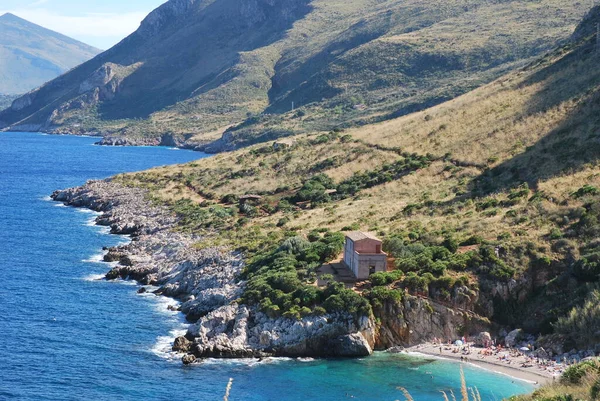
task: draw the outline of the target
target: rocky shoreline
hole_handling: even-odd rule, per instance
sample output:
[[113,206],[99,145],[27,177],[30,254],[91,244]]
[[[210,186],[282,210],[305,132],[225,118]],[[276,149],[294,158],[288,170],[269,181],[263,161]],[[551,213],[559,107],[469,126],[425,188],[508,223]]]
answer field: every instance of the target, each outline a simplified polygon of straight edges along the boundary
[[357,319],[350,315],[342,314],[308,317],[298,321],[286,318],[273,319],[251,306],[240,304],[238,300],[246,283],[239,278],[244,265],[243,255],[223,248],[198,249],[193,246],[201,238],[174,231],[178,219],[166,208],[154,205],[146,199],[146,193],[143,189],[125,187],[110,180],[92,181],[81,187],[58,191],[52,194],[52,199],[69,206],[86,208],[102,213],[97,219],[97,224],[110,227],[112,234],[129,235],[132,239],[131,243],[108,249],[105,261],[118,261],[117,266],[107,273],[106,279],[122,278],[135,280],[144,285],[154,285],[159,287],[155,294],[176,298],[182,302],[181,310],[190,322],[187,334],[175,340],[173,350],[182,353],[184,363],[192,363],[198,358],[210,357],[229,358],[276,356],[297,357],[354,357],[371,355],[376,341],[376,326],[373,319],[365,317]]

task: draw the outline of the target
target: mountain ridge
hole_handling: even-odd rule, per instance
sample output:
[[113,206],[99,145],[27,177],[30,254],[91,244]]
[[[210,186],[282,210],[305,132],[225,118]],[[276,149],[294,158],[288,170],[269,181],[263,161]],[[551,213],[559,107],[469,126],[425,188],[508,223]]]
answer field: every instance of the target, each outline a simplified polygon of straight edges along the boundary
[[[543,0],[539,3],[494,1],[440,2],[355,0],[351,2],[314,0],[289,0],[275,3],[267,0],[215,1],[171,0],[150,13],[137,31],[91,63],[87,63],[20,100],[19,107],[0,113],[0,127],[66,133],[87,133],[108,137],[106,143],[132,143],[159,144],[165,141],[183,146],[227,150],[272,138],[309,131],[361,124],[387,119],[442,102],[490,81],[546,51],[567,38],[586,9],[582,4],[566,5],[554,0]],[[81,84],[110,65],[120,73],[97,82],[97,86],[86,93],[80,93]],[[483,34],[475,34],[472,26],[478,26]]]
[[99,50],[64,35],[37,25],[10,13],[0,16],[0,93],[4,95],[16,95],[30,91],[98,54]]

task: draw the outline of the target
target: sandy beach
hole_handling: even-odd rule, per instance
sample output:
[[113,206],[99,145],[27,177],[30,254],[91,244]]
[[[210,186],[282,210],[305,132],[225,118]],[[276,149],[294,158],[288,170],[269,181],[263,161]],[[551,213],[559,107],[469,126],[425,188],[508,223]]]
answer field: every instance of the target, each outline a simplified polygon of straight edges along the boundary
[[471,346],[471,352],[465,360],[464,354],[452,352],[458,347],[446,345],[442,346],[442,351],[440,354],[440,345],[430,343],[426,343],[405,349],[407,352],[426,355],[441,358],[448,359],[470,364],[518,379],[536,383],[540,385],[550,383],[558,378],[562,372],[560,366],[547,367],[539,366],[523,355],[515,356],[510,356],[503,360],[501,356],[508,353],[508,349],[496,355],[486,355],[478,353],[484,349]]

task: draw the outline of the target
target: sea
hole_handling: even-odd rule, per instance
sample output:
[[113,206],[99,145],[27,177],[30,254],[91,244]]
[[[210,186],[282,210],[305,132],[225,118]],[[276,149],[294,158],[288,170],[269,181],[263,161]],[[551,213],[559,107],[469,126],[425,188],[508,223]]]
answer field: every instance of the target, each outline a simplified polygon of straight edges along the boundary
[[[50,200],[49,195],[55,190],[84,184],[88,179],[101,179],[119,173],[141,170],[156,166],[182,163],[209,156],[200,153],[163,147],[102,147],[94,145],[96,138],[23,133],[0,133],[0,400],[179,400],[210,401],[222,400],[229,380],[233,379],[228,401],[286,401],[315,400],[330,401],[351,400],[388,401],[404,399],[400,388],[407,388],[415,401],[444,400],[440,391],[453,392],[460,399],[460,368],[458,363],[411,355],[379,353],[367,358],[326,360],[314,359],[212,360],[186,367],[169,350],[175,336],[185,332],[186,324],[181,314],[167,310],[176,301],[151,294],[137,294],[137,284],[125,281],[109,282],[100,279],[111,267],[102,261],[102,247],[127,242],[127,238],[108,234],[106,229],[94,225],[95,213],[63,206]],[[483,400],[497,400],[532,391],[533,384],[467,365],[464,369],[468,385],[477,389]]]

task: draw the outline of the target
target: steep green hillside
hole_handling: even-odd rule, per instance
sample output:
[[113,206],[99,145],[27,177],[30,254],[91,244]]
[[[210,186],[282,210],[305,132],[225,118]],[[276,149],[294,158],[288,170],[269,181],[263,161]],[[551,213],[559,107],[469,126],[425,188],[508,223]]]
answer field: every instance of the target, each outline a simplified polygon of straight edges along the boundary
[[[378,300],[402,298],[404,290],[467,309],[509,328],[519,325],[533,334],[545,334],[543,346],[586,349],[599,341],[600,314],[595,289],[600,288],[600,160],[600,73],[594,35],[585,32],[600,19],[600,8],[593,10],[577,30],[574,41],[523,68],[481,88],[436,107],[386,122],[343,131],[303,135],[281,142],[258,145],[180,166],[167,167],[116,177],[120,183],[147,188],[155,201],[167,205],[181,217],[180,229],[204,234],[198,247],[220,244],[243,250],[269,274],[279,274],[278,265],[269,270],[269,252],[289,236],[302,235],[317,239],[317,232],[357,230],[372,231],[385,238],[385,248],[394,258],[398,271],[375,279],[361,291],[375,305]],[[253,202],[237,202],[245,194],[262,195]],[[314,271],[298,270],[298,278],[313,277]]]
[[65,72],[97,55],[101,51],[92,47],[24,20],[12,14],[5,14],[0,17],[0,94],[9,95],[15,95],[25,93],[60,75]]
[[492,80],[554,47],[569,36],[589,5],[555,0],[436,1],[406,0],[285,0],[280,1],[188,0],[171,0],[149,15],[138,31],[96,59],[72,71],[24,98],[18,107],[0,114],[0,124],[51,131],[100,133],[137,142],[157,143],[157,138],[170,133],[169,140],[194,146],[215,140],[232,124],[245,123],[226,132],[223,138],[209,146],[215,150],[228,149],[295,133],[384,120],[445,101]]

